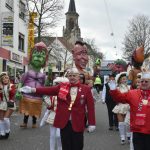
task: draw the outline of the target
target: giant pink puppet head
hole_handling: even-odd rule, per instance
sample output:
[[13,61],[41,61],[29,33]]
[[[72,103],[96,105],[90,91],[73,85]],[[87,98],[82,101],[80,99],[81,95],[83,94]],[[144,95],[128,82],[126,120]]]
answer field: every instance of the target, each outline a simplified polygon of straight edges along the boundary
[[118,73],[126,71],[127,67],[127,63],[123,60],[121,59],[117,59],[114,63],[108,64],[108,66],[112,71],[113,73],[118,74]]
[[85,69],[89,59],[88,57],[87,48],[85,44],[79,41],[78,40],[75,44],[75,45],[72,51],[73,57],[73,59],[75,63],[76,68],[80,70],[81,70]]

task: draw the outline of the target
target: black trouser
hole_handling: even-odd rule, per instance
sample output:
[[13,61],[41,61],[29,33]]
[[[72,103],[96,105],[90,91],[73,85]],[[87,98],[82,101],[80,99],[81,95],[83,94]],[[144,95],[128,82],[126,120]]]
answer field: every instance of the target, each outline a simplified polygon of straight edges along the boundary
[[114,113],[112,111],[116,104],[115,103],[107,102],[106,103],[108,112],[109,126],[111,127],[115,125],[117,128],[118,126],[118,122],[117,115]]
[[[26,125],[28,122],[29,115],[24,115],[23,123],[24,122]],[[36,122],[37,118],[34,116],[32,116],[32,123],[35,124],[36,124]]]
[[60,130],[61,135],[62,147],[63,150],[83,150],[83,145],[84,141],[83,132],[77,132],[73,131],[71,121],[68,121],[67,125],[65,126],[66,127]]
[[94,84],[94,87],[96,90],[98,94],[99,94],[99,93],[102,89],[101,90],[101,85],[100,84],[96,84],[95,86]]
[[136,133],[135,131],[133,134],[133,142],[134,150],[150,150],[150,134]]

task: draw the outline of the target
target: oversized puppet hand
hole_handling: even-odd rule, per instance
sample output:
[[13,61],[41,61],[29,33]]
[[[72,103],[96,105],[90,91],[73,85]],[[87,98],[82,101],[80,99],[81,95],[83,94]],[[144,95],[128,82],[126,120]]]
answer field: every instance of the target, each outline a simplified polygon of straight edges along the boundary
[[110,90],[115,90],[117,87],[115,80],[111,80],[109,83]]
[[94,131],[95,131],[96,127],[97,126],[91,125],[89,125],[88,129],[88,133],[89,131],[90,133]]
[[20,87],[19,92],[28,93],[33,93],[33,88],[32,88],[28,86],[25,86],[21,88]]

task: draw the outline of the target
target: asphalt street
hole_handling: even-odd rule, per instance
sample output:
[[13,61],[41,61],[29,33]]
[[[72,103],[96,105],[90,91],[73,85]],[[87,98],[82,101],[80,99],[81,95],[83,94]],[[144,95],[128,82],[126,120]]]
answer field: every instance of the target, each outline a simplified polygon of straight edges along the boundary
[[[1,140],[0,143],[0,150],[50,150],[49,145],[49,125],[47,125],[41,128],[32,129],[31,126],[31,117],[29,121],[28,128],[26,129],[22,129],[18,126],[22,123],[22,115],[16,112],[12,115],[11,122],[11,132],[10,136],[8,140]],[[105,104],[101,104],[101,102],[97,102],[95,106],[96,110],[96,131],[92,133],[89,133],[85,131],[84,138],[84,150],[129,150],[129,144],[122,145],[120,144],[119,133],[118,131],[109,131],[108,128],[108,122],[106,105]],[[39,118],[38,123],[39,125],[40,120]],[[43,108],[43,112],[44,110],[46,108]]]

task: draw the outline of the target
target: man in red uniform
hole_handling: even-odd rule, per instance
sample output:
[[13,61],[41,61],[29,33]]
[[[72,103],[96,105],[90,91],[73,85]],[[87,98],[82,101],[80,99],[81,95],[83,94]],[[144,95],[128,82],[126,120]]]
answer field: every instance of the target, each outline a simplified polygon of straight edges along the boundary
[[130,90],[126,93],[121,93],[116,89],[116,85],[113,81],[110,85],[111,93],[115,101],[123,103],[129,103],[130,105],[130,126],[131,130],[133,133],[133,140],[134,150],[150,150],[150,72],[143,72],[141,78],[140,89]]
[[84,139],[83,138],[83,134],[85,127],[85,118],[86,108],[87,106],[89,128],[88,126],[89,133],[95,130],[95,114],[94,101],[92,96],[91,89],[86,85],[80,84],[79,79],[79,73],[77,69],[73,68],[69,70],[68,75],[67,74],[70,83],[62,83],[57,86],[36,88],[24,87],[20,89],[22,92],[29,93],[33,92],[34,93],[49,95],[54,96],[58,96],[58,101],[55,119],[54,122],[54,126],[61,129],[61,133],[62,149],[65,150],[83,150],[83,143]]

